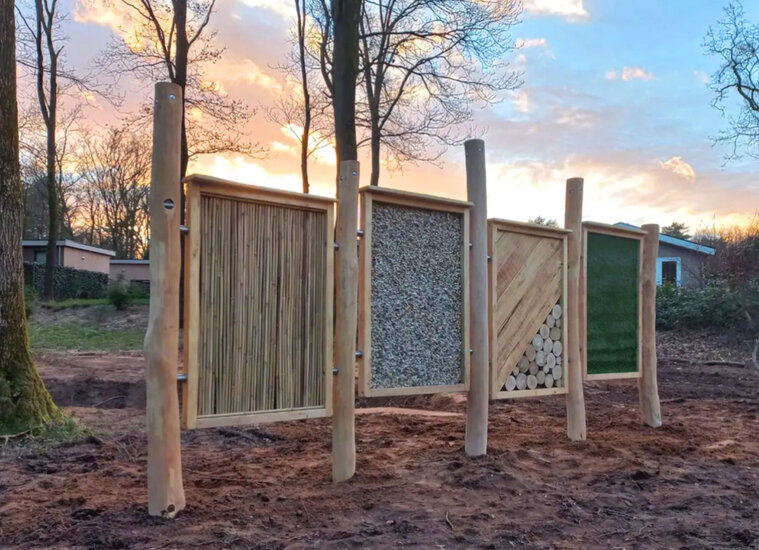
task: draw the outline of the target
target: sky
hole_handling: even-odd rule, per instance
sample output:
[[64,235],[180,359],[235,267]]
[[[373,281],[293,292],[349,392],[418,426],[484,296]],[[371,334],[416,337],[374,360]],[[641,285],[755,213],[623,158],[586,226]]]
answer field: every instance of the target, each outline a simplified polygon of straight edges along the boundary
[[[712,95],[706,82],[717,61],[706,56],[701,44],[707,31],[720,18],[723,1],[715,0],[525,0],[523,17],[512,33],[518,47],[507,60],[524,75],[522,88],[502,95],[498,103],[478,109],[474,119],[486,145],[489,216],[523,221],[539,215],[563,221],[565,180],[571,177],[585,177],[584,219],[602,222],[657,223],[685,222],[694,229],[741,222],[759,212],[759,161],[751,158],[725,163],[726,145],[714,146],[711,140],[727,122],[711,105]],[[274,68],[288,52],[288,30],[292,22],[290,0],[218,0],[211,27],[217,32],[217,42],[228,47],[221,61],[208,69],[208,78],[220,82],[228,93],[258,109],[247,131],[272,151],[272,157],[262,161],[234,155],[216,155],[198,159],[189,170],[259,185],[300,190],[298,144],[264,114],[279,93],[288,93],[288,85]],[[65,26],[68,62],[75,67],[91,67],[99,52],[115,36],[128,32],[129,19],[108,0],[67,0],[71,16]],[[384,171],[379,185],[465,200],[466,196],[463,146],[449,148],[440,166],[411,165],[398,172]],[[314,193],[334,196],[334,155],[324,154],[316,158],[311,169]],[[121,109],[128,112],[152,93],[149,86],[126,82],[127,104]],[[111,123],[120,115],[96,100],[86,115],[97,124]],[[759,22],[759,6],[746,2],[747,17]],[[368,184],[369,161],[362,155],[362,185]]]

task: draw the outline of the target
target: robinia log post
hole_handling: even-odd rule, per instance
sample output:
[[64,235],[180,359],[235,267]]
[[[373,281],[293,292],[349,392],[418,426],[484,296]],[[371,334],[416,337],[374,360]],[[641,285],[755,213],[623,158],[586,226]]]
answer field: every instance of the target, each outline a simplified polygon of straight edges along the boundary
[[471,251],[469,264],[470,268],[470,341],[471,349],[469,389],[467,399],[467,410],[465,444],[466,455],[473,457],[483,455],[487,453],[489,373],[488,315],[487,236],[487,203],[485,149],[483,139],[474,139],[465,142],[465,151],[468,200],[473,203],[470,214],[470,233]]
[[150,199],[150,270],[151,278],[149,320],[144,347],[146,362],[146,413],[148,437],[148,463],[147,474],[149,515],[172,517],[186,506],[183,487],[181,464],[179,410],[177,390],[179,290],[180,272],[180,150],[182,115],[182,92],[179,85],[163,82],[155,85],[152,165]]
[[643,252],[641,268],[641,362],[641,376],[639,380],[639,395],[641,419],[646,424],[652,427],[660,427],[662,423],[657,378],[657,361],[655,325],[656,319],[656,271],[659,243],[659,226],[655,224],[642,225],[642,230],[646,232],[643,243]]
[[580,279],[583,251],[582,211],[584,178],[569,178],[566,183],[565,228],[573,231],[568,235],[567,256],[567,288],[565,321],[567,325],[567,340],[566,353],[567,361],[565,379],[567,387],[566,407],[567,417],[567,436],[571,441],[586,440],[586,419],[581,358],[580,325],[581,320],[579,312],[580,298]]
[[339,166],[337,195],[338,199],[337,208],[335,238],[337,249],[335,253],[335,341],[334,346],[333,409],[332,464],[333,481],[337,483],[350,479],[355,473],[356,456],[355,445],[355,376],[358,297],[358,267],[357,242],[359,163],[355,161],[342,161]]

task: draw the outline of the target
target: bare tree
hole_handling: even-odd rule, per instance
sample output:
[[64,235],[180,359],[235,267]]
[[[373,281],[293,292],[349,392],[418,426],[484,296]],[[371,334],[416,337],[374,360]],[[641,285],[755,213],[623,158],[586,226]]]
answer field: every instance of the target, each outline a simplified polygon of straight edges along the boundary
[[[37,110],[37,117],[30,113],[25,114],[26,123],[20,135],[22,182],[24,188],[25,210],[24,233],[25,238],[44,239],[48,234],[49,208],[47,170],[46,166],[47,134],[46,128]],[[77,107],[60,111],[56,125],[55,152],[55,174],[58,209],[59,235],[62,238],[73,238],[73,222],[77,216],[78,206],[75,193],[80,175],[66,168],[73,160],[74,146],[82,113],[81,108]]]
[[363,127],[368,128],[372,167],[370,183],[378,186],[381,164],[380,147],[384,145],[388,163],[399,165],[407,161],[435,161],[445,151],[437,145],[459,144],[472,135],[464,125],[472,120],[474,106],[496,101],[496,92],[513,89],[519,85],[519,75],[509,70],[506,63],[500,61],[513,46],[509,31],[518,20],[520,5],[519,0],[365,0],[361,23],[361,48],[365,106],[361,111]]
[[721,132],[714,140],[730,144],[732,148],[728,159],[737,158],[744,152],[753,158],[759,158],[759,25],[749,23],[746,19],[742,4],[737,1],[728,4],[723,11],[723,18],[717,22],[716,27],[710,28],[704,41],[704,47],[708,54],[715,56],[719,59],[720,67],[711,75],[710,86],[715,93],[712,105],[724,112],[729,99],[737,96],[739,102],[737,114],[729,115],[729,127]]
[[79,230],[83,240],[91,244],[105,247],[114,250],[118,258],[132,258],[143,257],[147,251],[149,217],[150,141],[132,132],[130,126],[125,126],[118,128],[109,128],[103,136],[87,135],[81,142],[77,169],[82,178],[81,210]]
[[[388,166],[398,167],[407,162],[433,162],[439,159],[447,146],[461,143],[472,134],[473,108],[499,100],[497,93],[520,86],[520,77],[503,59],[514,46],[509,31],[518,20],[521,3],[517,0],[365,0],[360,21],[360,64],[361,86],[357,109],[357,123],[362,131],[357,145],[370,147],[372,166],[370,184],[378,185],[383,155]],[[332,18],[326,0],[313,0],[309,5],[311,18],[320,35],[306,52],[309,62],[320,67],[330,90],[332,86],[329,74],[334,48],[332,44]]]
[[13,0],[0,0],[0,114],[0,222],[0,320],[0,434],[17,435],[60,417],[60,413],[44,386],[32,358],[29,345],[25,309],[21,243],[23,207],[23,197],[20,177],[16,83],[16,33]]
[[313,24],[309,23],[309,0],[293,0],[295,9],[295,27],[292,34],[293,47],[285,64],[278,68],[288,81],[297,82],[297,93],[287,89],[281,93],[267,113],[268,118],[287,131],[299,144],[302,187],[304,193],[308,193],[310,188],[308,172],[308,161],[314,154],[330,145],[334,127],[331,115],[331,99],[319,74],[314,74],[316,70],[307,53],[309,41],[320,39],[318,31],[314,32]]
[[27,14],[21,5],[17,6],[17,12],[22,23],[20,35],[21,53],[18,63],[34,75],[36,96],[45,136],[45,166],[48,210],[47,257],[44,280],[44,294],[47,299],[54,299],[54,275],[57,262],[56,247],[60,232],[62,213],[62,202],[59,190],[58,164],[63,155],[58,151],[58,126],[62,97],[73,92],[96,93],[112,101],[117,99],[101,87],[93,75],[80,76],[66,68],[63,54],[66,38],[61,32],[61,25],[67,16],[60,12],[58,0],[34,0],[33,15]]
[[[244,102],[227,97],[218,86],[204,80],[203,68],[219,61],[224,49],[214,45],[215,33],[209,31],[208,26],[215,7],[215,0],[114,0],[129,9],[137,26],[128,40],[116,39],[103,56],[103,64],[119,74],[129,73],[147,82],[168,80],[181,86],[183,91],[183,116],[181,162],[181,175],[185,176],[189,161],[199,155],[234,152],[260,157],[265,151],[261,146],[249,140],[244,127],[253,115]],[[144,106],[137,117],[146,124],[152,115],[152,104]]]

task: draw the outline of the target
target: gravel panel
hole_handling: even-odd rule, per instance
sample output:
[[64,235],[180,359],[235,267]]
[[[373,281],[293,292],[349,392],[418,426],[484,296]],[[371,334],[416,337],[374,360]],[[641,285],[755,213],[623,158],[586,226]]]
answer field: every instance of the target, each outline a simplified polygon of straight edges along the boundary
[[375,389],[458,384],[462,382],[463,281],[462,256],[463,239],[461,214],[387,204],[374,200],[372,215],[371,334],[372,340],[371,371],[371,387]]

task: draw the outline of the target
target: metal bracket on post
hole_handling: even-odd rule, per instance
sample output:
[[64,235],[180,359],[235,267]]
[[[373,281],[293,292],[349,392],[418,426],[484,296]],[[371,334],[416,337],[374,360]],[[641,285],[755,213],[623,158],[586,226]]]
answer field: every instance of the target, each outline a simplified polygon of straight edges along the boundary
[[187,374],[185,373],[178,373],[177,376],[177,381],[180,382],[186,382],[188,378]]
[[180,225],[180,234],[183,235],[189,233],[189,227],[185,225]]
[[356,358],[361,358],[363,357],[363,353],[362,350],[356,350],[355,353]]
[[335,242],[333,244],[334,249],[337,250],[339,249],[339,243]]
[[365,233],[364,230],[359,229],[357,232],[358,239],[359,238],[363,238]]

